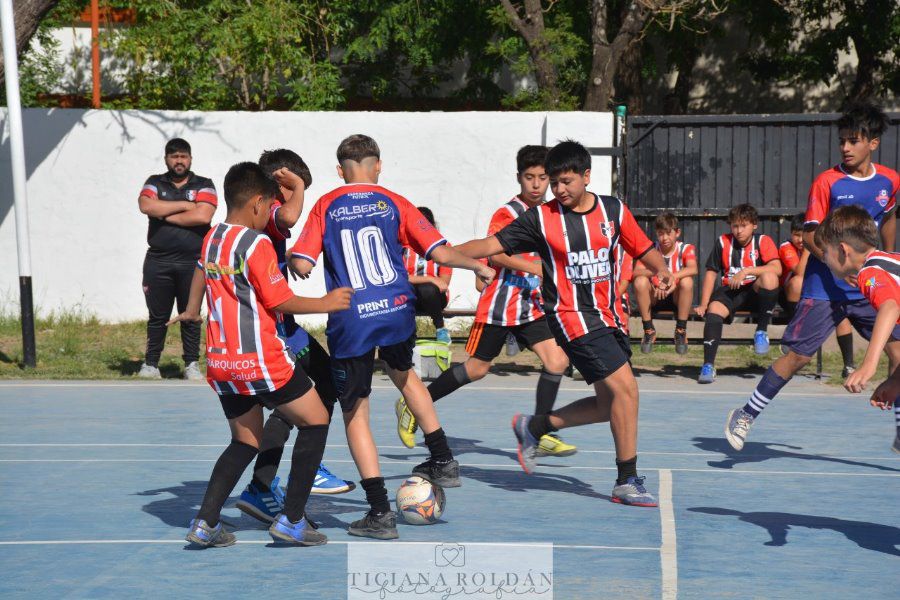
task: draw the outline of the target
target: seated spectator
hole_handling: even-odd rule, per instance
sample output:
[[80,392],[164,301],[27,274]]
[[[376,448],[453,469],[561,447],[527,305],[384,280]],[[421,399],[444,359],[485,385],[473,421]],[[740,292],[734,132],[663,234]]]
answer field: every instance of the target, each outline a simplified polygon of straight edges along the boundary
[[[449,299],[449,294],[448,290],[452,275],[452,268],[439,266],[433,261],[425,259],[417,254],[410,247],[404,247],[404,263],[409,276],[409,281],[413,285],[416,297],[416,314],[431,317],[436,331],[436,340],[450,344],[451,339],[449,331],[445,326],[443,315],[443,309],[447,306]],[[435,226],[435,221],[432,211],[426,207],[417,207],[431,224]]]

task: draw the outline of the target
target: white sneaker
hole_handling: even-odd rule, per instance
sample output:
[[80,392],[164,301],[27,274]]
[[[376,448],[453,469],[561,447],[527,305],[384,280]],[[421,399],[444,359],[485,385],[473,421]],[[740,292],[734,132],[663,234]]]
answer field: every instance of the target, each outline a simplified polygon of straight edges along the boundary
[[184,380],[197,381],[204,380],[205,378],[200,369],[199,365],[197,361],[193,361],[186,366],[184,372]]
[[146,379],[161,379],[161,374],[158,367],[148,365],[143,362],[141,368],[137,375],[138,377]]
[[755,418],[740,407],[731,411],[728,415],[725,428],[725,435],[728,442],[735,450],[739,451],[743,448],[746,438]]

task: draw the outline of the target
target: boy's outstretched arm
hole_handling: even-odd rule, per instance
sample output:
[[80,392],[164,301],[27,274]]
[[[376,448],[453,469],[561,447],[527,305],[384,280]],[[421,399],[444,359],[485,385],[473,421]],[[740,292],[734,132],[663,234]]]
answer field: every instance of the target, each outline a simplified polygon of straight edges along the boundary
[[186,322],[197,322],[202,321],[200,310],[206,289],[205,277],[204,272],[198,265],[195,269],[192,280],[189,295],[189,299],[184,312],[177,315],[165,324],[168,326],[176,322],[188,321]]
[[[439,264],[454,268],[459,268],[473,271],[479,279],[486,284],[490,284],[493,280],[495,276],[495,271],[490,267],[459,251],[458,247],[453,247],[443,244],[433,249],[429,258]],[[499,242],[496,242],[496,246],[500,246]]]
[[845,380],[844,386],[849,392],[858,393],[863,391],[867,384],[876,373],[880,356],[890,337],[900,315],[900,304],[895,300],[888,300],[879,307],[871,338],[863,361],[859,368]]
[[455,250],[464,255],[471,258],[485,258],[506,252],[495,235],[486,238],[472,240],[461,245],[454,246]]
[[492,256],[491,260],[492,266],[497,266],[505,268],[524,272],[541,277],[543,273],[541,261],[532,261],[526,260],[517,255],[513,256],[508,256],[504,254],[500,254]]
[[312,298],[295,296],[280,304],[272,309],[282,313],[299,314],[330,313],[348,309],[354,290],[348,287],[334,289],[321,298]]
[[643,264],[647,268],[658,278],[659,282],[658,288],[666,290],[674,284],[674,277],[669,268],[664,258],[656,248],[652,248],[639,259]]

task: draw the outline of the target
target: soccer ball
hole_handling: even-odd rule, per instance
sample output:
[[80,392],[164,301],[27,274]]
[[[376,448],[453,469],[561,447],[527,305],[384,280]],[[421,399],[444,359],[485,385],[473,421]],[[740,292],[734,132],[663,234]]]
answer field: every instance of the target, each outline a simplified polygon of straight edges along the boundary
[[436,523],[441,516],[445,506],[445,495],[443,489],[418,476],[413,476],[406,479],[397,491],[396,500],[397,511],[406,523],[413,525],[427,525]]

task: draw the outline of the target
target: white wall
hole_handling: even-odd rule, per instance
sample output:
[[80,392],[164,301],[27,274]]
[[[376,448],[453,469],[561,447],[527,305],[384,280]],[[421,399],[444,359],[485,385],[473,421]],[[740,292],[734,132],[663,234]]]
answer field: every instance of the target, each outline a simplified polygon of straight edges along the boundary
[[[146,245],[147,218],[138,212],[137,195],[147,175],[165,171],[162,157],[165,140],[178,136],[186,138],[193,146],[194,172],[212,178],[221,194],[221,182],[229,166],[241,160],[256,160],[263,149],[286,147],[297,151],[309,163],[315,181],[307,194],[306,212],[318,198],[340,184],[335,171],[335,151],[340,140],[351,133],[366,133],[379,141],[384,165],[381,184],[434,211],[440,229],[450,241],[458,243],[484,235],[492,212],[517,192],[515,153],[524,144],[554,143],[568,136],[594,148],[612,145],[612,116],[607,113],[541,113],[501,112],[461,113],[337,113],[321,112],[217,113],[146,111],[114,111],[29,109],[24,111],[29,213],[35,305],[42,312],[80,305],[107,321],[147,318],[141,286],[141,267]],[[18,310],[16,244],[6,111],[0,108],[0,282],[0,298],[9,310]],[[470,308],[478,301],[471,273],[458,270],[451,286],[451,308]],[[609,157],[594,157],[593,191],[611,193],[611,163]],[[314,278],[294,287],[299,294],[316,295],[325,291],[320,268]],[[224,218],[224,201],[213,222]],[[305,219],[293,230],[297,235]]]

